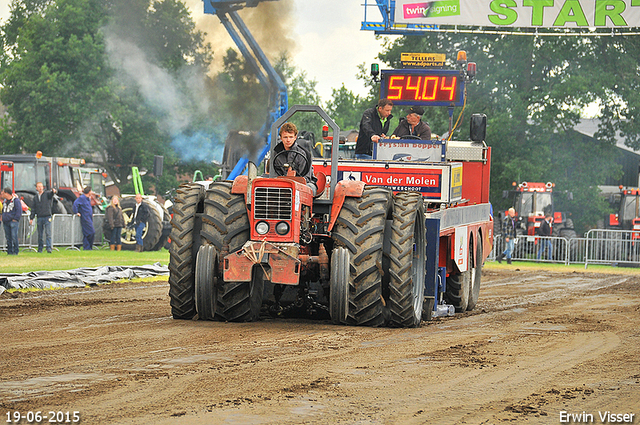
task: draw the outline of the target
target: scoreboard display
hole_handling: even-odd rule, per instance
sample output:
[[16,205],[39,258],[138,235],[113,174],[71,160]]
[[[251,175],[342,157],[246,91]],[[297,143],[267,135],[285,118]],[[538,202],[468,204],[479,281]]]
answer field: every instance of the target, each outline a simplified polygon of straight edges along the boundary
[[381,98],[387,98],[393,101],[395,105],[443,106],[462,106],[464,102],[464,78],[459,71],[435,69],[403,69],[399,70],[381,70]]

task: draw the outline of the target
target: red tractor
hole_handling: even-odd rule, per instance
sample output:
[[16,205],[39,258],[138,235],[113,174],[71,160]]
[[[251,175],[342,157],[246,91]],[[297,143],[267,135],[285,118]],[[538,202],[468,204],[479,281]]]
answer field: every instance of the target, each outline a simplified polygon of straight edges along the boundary
[[640,239],[640,189],[636,188],[627,188],[620,186],[619,194],[616,194],[614,204],[618,206],[618,213],[610,214],[605,226],[607,229],[626,230],[633,230],[632,239]]
[[[545,183],[537,182],[525,182],[518,184],[513,182],[513,206],[516,211],[516,217],[518,217],[520,227],[518,233],[524,235],[535,236],[540,225],[544,220],[545,214],[550,213],[553,217],[553,221],[552,226],[553,236],[563,237],[567,239],[571,239],[576,237],[576,233],[574,229],[573,222],[568,213],[555,211],[554,206],[554,191],[555,184],[549,182]],[[507,214],[505,213],[499,218],[503,218]]]

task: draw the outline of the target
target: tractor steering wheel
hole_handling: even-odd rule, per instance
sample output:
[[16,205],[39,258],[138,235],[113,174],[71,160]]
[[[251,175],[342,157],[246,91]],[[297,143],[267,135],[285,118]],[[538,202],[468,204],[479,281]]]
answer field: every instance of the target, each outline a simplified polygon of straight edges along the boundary
[[299,173],[297,169],[296,171],[298,176],[304,177],[308,174],[311,164],[309,159],[307,155],[298,151],[291,151],[283,150],[275,155],[272,162],[273,164],[274,170],[278,176],[285,176],[287,173],[284,166],[276,164],[276,159],[280,156],[287,153],[291,153],[295,154],[293,158],[295,160],[297,154],[298,155],[305,159],[305,165],[303,168],[303,172]]

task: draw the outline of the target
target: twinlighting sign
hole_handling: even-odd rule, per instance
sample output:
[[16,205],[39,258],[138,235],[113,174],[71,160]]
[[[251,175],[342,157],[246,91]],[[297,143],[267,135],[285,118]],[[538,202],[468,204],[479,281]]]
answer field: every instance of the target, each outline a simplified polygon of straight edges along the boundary
[[411,24],[458,25],[514,27],[567,28],[581,28],[598,27],[607,28],[640,27],[640,0],[480,0],[448,0],[424,2],[413,0],[395,0],[395,23]]

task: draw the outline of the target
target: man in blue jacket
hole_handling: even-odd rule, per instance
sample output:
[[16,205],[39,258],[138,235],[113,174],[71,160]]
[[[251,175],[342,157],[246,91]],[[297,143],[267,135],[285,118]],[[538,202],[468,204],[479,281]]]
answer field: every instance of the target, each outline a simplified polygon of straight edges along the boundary
[[74,213],[81,217],[81,221],[83,236],[83,250],[92,250],[95,234],[95,230],[93,224],[93,210],[90,197],[91,187],[88,186],[83,189],[83,194],[74,201],[73,208]]
[[3,205],[1,220],[3,224],[7,246],[7,251],[8,255],[18,255],[19,250],[18,233],[19,224],[22,213],[22,205],[20,199],[13,193],[12,189],[7,187],[3,189],[2,193]]

